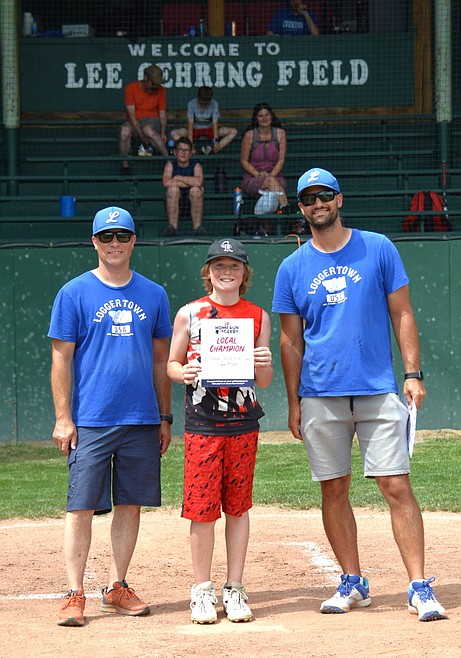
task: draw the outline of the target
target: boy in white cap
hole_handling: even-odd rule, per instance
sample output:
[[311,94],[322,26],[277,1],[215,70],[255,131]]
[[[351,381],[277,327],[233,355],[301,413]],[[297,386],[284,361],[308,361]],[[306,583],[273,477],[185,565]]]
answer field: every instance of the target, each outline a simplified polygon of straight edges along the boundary
[[202,327],[212,319],[223,319],[224,332],[227,319],[251,319],[254,349],[252,354],[255,384],[263,388],[271,384],[273,373],[270,345],[270,318],[264,310],[243,298],[251,276],[248,255],[242,243],[233,239],[221,239],[210,246],[201,274],[207,295],[180,308],[176,315],[168,365],[168,374],[175,383],[185,384],[185,465],[182,516],[191,520],[190,539],[195,582],[191,590],[191,621],[202,624],[213,623],[218,619],[215,607],[217,599],[211,577],[215,524],[223,509],[226,520],[227,578],[222,590],[222,602],[228,619],[233,622],[249,621],[253,614],[247,603],[248,598],[242,580],[249,535],[249,510],[252,505],[252,488],[259,430],[259,420],[264,414],[256,397],[254,385],[209,386],[200,379],[203,354],[201,347]]
[[57,624],[63,626],[82,626],[84,622],[84,573],[91,541],[91,527],[94,514],[108,513],[115,506],[111,528],[111,555],[107,586],[102,589],[101,611],[133,616],[148,615],[149,608],[126,583],[126,575],[137,540],[141,506],[160,506],[160,457],[168,448],[171,438],[171,384],[166,373],[169,337],[171,333],[168,298],[162,287],[130,269],[129,265],[136,238],[133,218],[125,209],[108,206],[94,216],[92,241],[98,256],[98,267],[69,281],[59,290],[53,305],[48,335],[52,340],[51,385],[56,417],[53,438],[59,450],[68,457],[69,481],[64,537],[64,551],[69,590],[62,602]]
[[[288,425],[294,437],[305,441],[313,479],[320,482],[322,497],[322,516],[326,535],[343,572],[336,594],[321,604],[321,613],[346,613],[353,607],[368,607],[371,602],[368,579],[363,577],[360,566],[355,517],[349,501],[352,438],[356,432],[361,450],[365,477],[374,478],[390,509],[393,533],[409,577],[408,608],[422,621],[445,619],[446,614],[431,588],[432,579],[424,577],[424,532],[421,512],[411,487],[407,435],[408,409],[413,405],[420,409],[426,394],[420,363],[418,331],[409,295],[409,281],[397,249],[384,235],[350,228],[343,225],[339,212],[344,200],[338,182],[330,172],[320,168],[311,168],[300,177],[297,185],[298,206],[310,226],[312,238],[282,262],[276,277],[272,310],[280,314],[281,331],[280,346],[289,407]],[[401,402],[393,369],[389,317],[405,369],[403,389],[406,405]]]

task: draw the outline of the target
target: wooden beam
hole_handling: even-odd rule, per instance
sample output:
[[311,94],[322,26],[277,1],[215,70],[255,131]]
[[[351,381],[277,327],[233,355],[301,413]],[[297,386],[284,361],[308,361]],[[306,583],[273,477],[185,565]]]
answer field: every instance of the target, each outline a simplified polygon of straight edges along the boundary
[[224,0],[208,0],[208,35],[215,37],[220,37],[224,36]]

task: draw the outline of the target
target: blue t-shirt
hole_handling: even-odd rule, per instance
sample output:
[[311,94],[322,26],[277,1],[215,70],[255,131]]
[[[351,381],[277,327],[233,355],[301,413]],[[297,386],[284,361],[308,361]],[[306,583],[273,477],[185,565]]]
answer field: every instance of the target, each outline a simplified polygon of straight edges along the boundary
[[387,296],[409,283],[399,252],[384,235],[353,229],[349,242],[339,251],[332,253],[319,252],[309,241],[283,261],[276,276],[272,312],[300,315],[305,322],[304,337],[305,345],[299,391],[301,397],[320,396],[371,395],[398,391],[392,364],[390,325]]
[[[273,16],[269,25],[269,31],[275,34],[285,36],[293,36],[310,34],[310,31],[307,22],[302,14],[293,14],[289,6],[276,11]],[[315,12],[308,11],[310,16],[316,25],[318,24],[317,17]]]
[[112,287],[105,284],[91,272],[87,272],[66,283],[58,293],[53,305],[48,337],[75,343],[73,368],[72,416],[76,426],[146,425],[160,423],[159,411],[153,384],[153,338],[168,338],[171,334],[170,310],[167,295],[162,287],[133,271],[131,281],[123,287]]

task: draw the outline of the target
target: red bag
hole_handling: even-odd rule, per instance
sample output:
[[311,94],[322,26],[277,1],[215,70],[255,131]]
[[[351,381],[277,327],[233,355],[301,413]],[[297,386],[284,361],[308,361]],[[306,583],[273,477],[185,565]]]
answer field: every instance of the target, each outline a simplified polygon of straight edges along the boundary
[[[402,227],[405,232],[421,232],[420,220],[422,216],[424,220],[424,232],[446,232],[452,230],[447,214],[433,215],[423,215],[414,214],[405,216],[407,217],[402,222]],[[439,193],[432,191],[422,191],[416,193],[412,198],[410,207],[410,211],[414,213],[418,213],[418,211],[445,211],[443,200]]]

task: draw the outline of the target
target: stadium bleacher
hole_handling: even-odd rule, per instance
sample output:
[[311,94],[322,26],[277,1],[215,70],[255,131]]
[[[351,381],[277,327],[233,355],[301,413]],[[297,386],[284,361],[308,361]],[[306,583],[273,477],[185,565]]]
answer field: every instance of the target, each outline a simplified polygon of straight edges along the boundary
[[[162,174],[166,157],[155,155],[150,158],[131,156],[131,174],[121,176],[117,143],[117,124],[109,120],[96,123],[35,122],[20,128],[19,174],[11,178],[3,169],[0,178],[0,243],[45,242],[87,240],[88,221],[97,210],[105,205],[121,205],[132,212],[138,224],[140,240],[162,240],[166,220]],[[286,163],[283,172],[288,182],[288,194],[293,214],[296,209],[295,189],[298,176],[310,166],[321,166],[334,172],[340,181],[345,200],[342,215],[346,223],[390,234],[402,233],[401,222],[408,212],[412,195],[419,190],[430,189],[441,192],[442,173],[436,124],[419,118],[372,117],[368,120],[304,121],[294,118],[283,118],[288,142]],[[210,237],[228,234],[234,228],[233,189],[240,185],[242,173],[239,162],[239,137],[225,151],[217,155],[202,155],[199,148],[196,157],[202,164],[205,176],[204,226]],[[461,230],[461,166],[459,153],[447,167],[447,199],[453,230]],[[76,217],[60,218],[59,201],[61,194],[76,197]],[[227,193],[214,193],[214,172],[221,165],[227,173]],[[281,238],[286,230],[286,217],[274,216],[274,237]],[[236,125],[241,135],[246,124],[241,118],[226,117],[226,125]],[[246,199],[242,209],[244,216],[252,216],[255,200]],[[184,220],[180,226],[182,238],[190,235],[191,226]],[[461,138],[461,129],[457,125],[452,128],[453,144]]]

